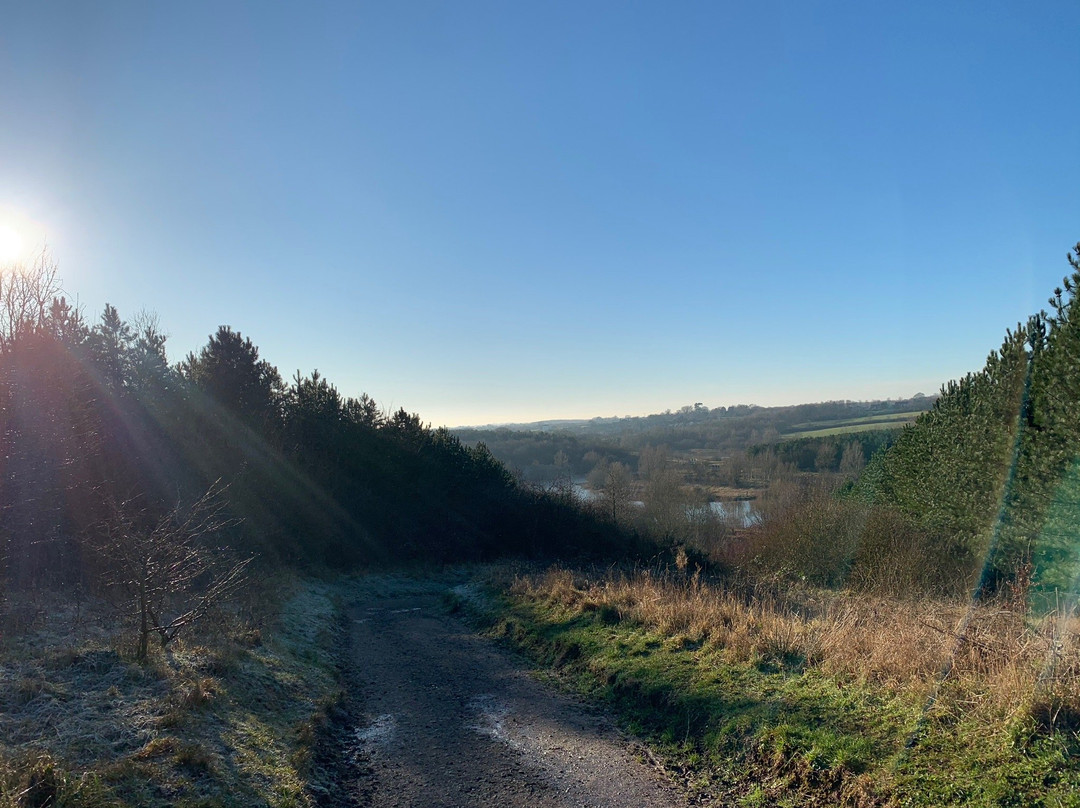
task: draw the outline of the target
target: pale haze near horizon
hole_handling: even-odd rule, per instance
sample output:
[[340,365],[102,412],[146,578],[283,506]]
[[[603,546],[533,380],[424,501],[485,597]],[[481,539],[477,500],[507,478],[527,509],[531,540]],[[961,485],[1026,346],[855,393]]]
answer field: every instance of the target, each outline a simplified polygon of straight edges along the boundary
[[650,413],[702,401],[707,406],[907,397],[979,368],[1010,327],[1041,308],[1068,268],[1063,256],[1080,238],[1080,70],[1080,7],[1073,3],[755,4],[237,4],[39,3],[7,7],[0,29],[0,225],[18,229],[29,248],[47,237],[69,292],[94,320],[108,301],[129,319],[143,308],[159,313],[173,361],[198,348],[221,323],[249,335],[285,378],[317,368],[347,395],[369,392],[383,407],[404,407],[435,424],[463,425]]

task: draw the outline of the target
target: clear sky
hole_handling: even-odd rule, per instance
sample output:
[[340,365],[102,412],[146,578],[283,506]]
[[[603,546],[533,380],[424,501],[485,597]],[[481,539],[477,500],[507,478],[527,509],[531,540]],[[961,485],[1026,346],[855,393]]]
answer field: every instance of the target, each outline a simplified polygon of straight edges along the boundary
[[317,368],[340,388],[448,425],[650,413],[699,401],[711,406],[907,396],[979,368],[1010,326],[1041,308],[1068,268],[1064,256],[1080,236],[1080,3],[999,2],[430,2],[43,2],[0,5],[0,244],[14,231],[29,245],[47,237],[68,290],[94,319],[107,301],[129,318],[144,308],[159,313],[173,360],[202,345],[220,323],[248,334],[285,377]]

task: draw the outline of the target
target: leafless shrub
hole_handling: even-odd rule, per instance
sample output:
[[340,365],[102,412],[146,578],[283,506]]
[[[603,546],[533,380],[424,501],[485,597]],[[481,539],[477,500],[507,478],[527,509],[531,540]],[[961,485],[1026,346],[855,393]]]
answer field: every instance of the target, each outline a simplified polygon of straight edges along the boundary
[[961,546],[930,526],[921,524],[896,509],[836,497],[830,487],[809,485],[787,489],[764,512],[764,520],[747,532],[739,553],[729,561],[735,566],[755,569],[760,574],[776,574],[790,581],[800,580],[810,584],[833,587],[845,586],[865,592],[909,598],[953,596],[969,592],[979,569],[976,559]]
[[137,659],[146,660],[150,635],[157,634],[163,648],[241,586],[251,558],[237,559],[225,549],[213,547],[208,540],[236,522],[227,515],[222,485],[215,483],[199,499],[187,506],[180,502],[156,520],[132,502],[109,502],[109,516],[99,527],[95,545],[105,560],[107,587],[119,595],[120,601],[137,626]]

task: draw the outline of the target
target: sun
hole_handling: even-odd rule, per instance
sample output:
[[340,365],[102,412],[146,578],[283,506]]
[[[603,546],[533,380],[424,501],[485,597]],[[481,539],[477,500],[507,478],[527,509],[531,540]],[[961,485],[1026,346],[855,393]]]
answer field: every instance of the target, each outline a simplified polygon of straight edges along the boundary
[[4,225],[0,224],[0,264],[5,264],[14,262],[19,259],[22,254],[24,244],[23,239],[19,232],[9,225]]

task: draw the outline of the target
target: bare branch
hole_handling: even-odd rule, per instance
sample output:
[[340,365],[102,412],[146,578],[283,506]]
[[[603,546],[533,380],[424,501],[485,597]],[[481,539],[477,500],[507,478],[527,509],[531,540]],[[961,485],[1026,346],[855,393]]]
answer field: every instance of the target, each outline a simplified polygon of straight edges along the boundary
[[236,559],[227,549],[211,547],[206,539],[239,522],[228,515],[223,485],[218,480],[198,499],[187,505],[180,500],[166,513],[154,520],[135,500],[107,502],[109,515],[98,527],[97,547],[109,567],[107,582],[122,598],[137,626],[139,659],[147,657],[149,635],[157,634],[164,647],[202,617],[213,606],[233,594],[245,582],[245,572],[252,558]]

